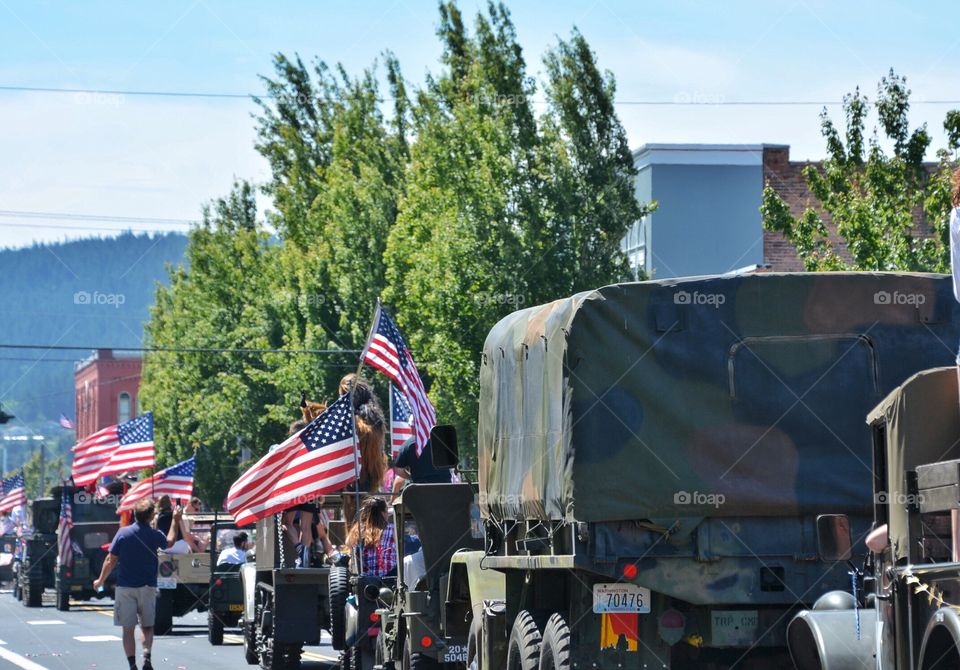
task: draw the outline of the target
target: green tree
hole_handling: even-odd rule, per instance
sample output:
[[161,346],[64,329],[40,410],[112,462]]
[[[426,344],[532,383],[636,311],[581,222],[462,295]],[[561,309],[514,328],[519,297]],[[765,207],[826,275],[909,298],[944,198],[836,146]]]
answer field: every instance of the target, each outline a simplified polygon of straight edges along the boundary
[[[272,382],[273,375],[261,354],[199,352],[193,353],[154,352],[145,358],[141,397],[143,405],[154,412],[158,470],[197,453],[196,489],[213,505],[218,505],[237,476],[240,450],[245,445],[258,455],[284,435],[285,417],[297,400],[293,389],[279,390]],[[146,333],[147,346],[160,348],[205,349],[275,348],[281,345],[281,331],[269,279],[273,274],[278,248],[269,244],[267,236],[257,221],[253,188],[246,182],[237,184],[231,193],[205,210],[202,224],[190,232],[186,255],[187,263],[171,269],[170,287],[159,286]]]
[[570,41],[562,41],[546,56],[548,111],[539,118],[534,114],[532,101],[538,87],[529,76],[509,13],[503,5],[491,3],[476,19],[474,35],[468,33],[455,3],[441,4],[440,36],[446,69],[419,91],[413,111],[414,135],[406,194],[387,246],[387,301],[396,308],[398,320],[432,381],[431,396],[442,420],[455,422],[470,445],[476,428],[479,353],[488,330],[498,319],[521,306],[540,303],[626,277],[628,268],[618,245],[624,233],[645,211],[635,200],[633,185],[634,170],[624,131],[613,108],[613,76],[601,73],[585,40],[576,31]]
[[[770,184],[764,190],[761,211],[765,228],[783,233],[796,248],[806,270],[932,271],[941,272],[949,269],[949,231],[951,152],[960,144],[960,113],[949,112],[944,124],[949,140],[949,150],[938,151],[939,165],[931,171],[923,161],[931,141],[925,125],[910,131],[908,118],[910,93],[904,78],[891,71],[879,81],[875,108],[884,139],[876,131],[865,143],[865,124],[872,104],[858,89],[844,97],[845,132],[843,136],[825,110],[821,114],[821,131],[826,141],[827,157],[820,168],[808,165],[803,174],[819,208],[809,207],[798,217],[793,216],[785,202]],[[847,261],[836,248],[821,212],[828,215],[853,260]]]

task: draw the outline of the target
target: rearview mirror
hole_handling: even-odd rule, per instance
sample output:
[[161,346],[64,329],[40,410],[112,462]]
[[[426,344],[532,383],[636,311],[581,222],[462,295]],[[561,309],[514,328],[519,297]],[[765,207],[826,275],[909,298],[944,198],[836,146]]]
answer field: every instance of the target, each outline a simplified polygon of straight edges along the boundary
[[437,469],[454,468],[459,465],[459,456],[456,430],[453,425],[436,425],[431,430],[429,444],[433,466]]
[[851,560],[852,556],[852,543],[848,516],[841,514],[819,515],[816,520],[818,547],[818,552],[821,560],[834,562]]

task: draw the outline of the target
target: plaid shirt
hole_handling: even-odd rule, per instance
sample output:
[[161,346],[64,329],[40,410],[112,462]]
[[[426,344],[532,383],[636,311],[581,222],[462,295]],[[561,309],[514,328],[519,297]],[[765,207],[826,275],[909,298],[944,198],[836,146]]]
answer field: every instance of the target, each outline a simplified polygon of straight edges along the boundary
[[363,575],[369,575],[384,576],[396,568],[397,562],[396,546],[394,540],[394,524],[389,522],[382,534],[379,542],[376,546],[364,547],[362,554],[363,568]]

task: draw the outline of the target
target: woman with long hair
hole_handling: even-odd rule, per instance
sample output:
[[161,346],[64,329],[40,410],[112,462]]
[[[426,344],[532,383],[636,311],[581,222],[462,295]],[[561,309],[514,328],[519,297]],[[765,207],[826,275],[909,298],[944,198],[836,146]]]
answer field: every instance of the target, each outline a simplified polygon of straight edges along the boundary
[[352,549],[360,545],[362,565],[357,568],[361,575],[387,576],[395,573],[397,565],[397,555],[394,537],[394,525],[389,519],[386,501],[382,498],[368,497],[363,500],[360,509],[360,525],[354,523],[347,537],[347,545]]
[[[386,423],[385,415],[369,382],[351,373],[341,379],[338,391],[342,395],[352,390],[352,403],[354,410],[357,436],[360,454],[360,466],[359,481],[345,488],[345,492],[356,491],[367,493],[382,492],[387,468],[387,460],[385,451]],[[348,524],[355,521],[356,509],[354,495],[344,495],[343,511],[345,520]]]

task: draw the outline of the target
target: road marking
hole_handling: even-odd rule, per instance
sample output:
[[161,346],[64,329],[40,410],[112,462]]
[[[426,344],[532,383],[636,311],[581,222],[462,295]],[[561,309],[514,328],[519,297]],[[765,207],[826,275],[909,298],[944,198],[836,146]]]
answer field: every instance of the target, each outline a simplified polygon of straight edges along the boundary
[[48,669],[7,649],[0,647],[0,658],[7,661],[24,670],[48,670]]
[[323,655],[318,653],[310,652],[304,652],[301,656],[310,660],[327,661],[331,661],[335,662],[339,660],[337,657]]
[[116,635],[106,635],[74,636],[73,639],[82,642],[106,642],[121,641],[121,638]]
[[66,622],[61,620],[34,620],[25,622],[30,625],[65,625]]

